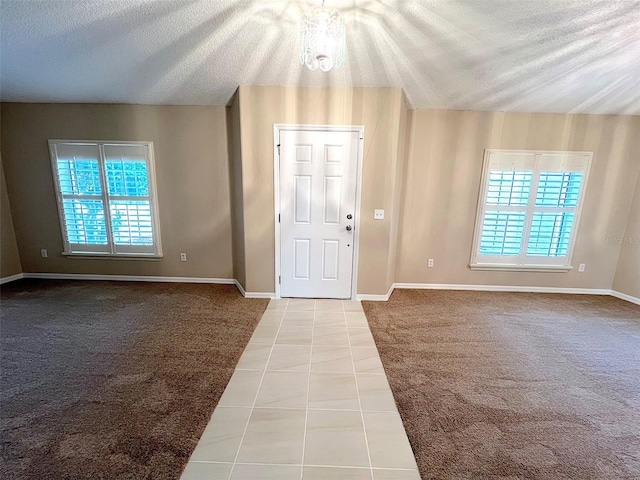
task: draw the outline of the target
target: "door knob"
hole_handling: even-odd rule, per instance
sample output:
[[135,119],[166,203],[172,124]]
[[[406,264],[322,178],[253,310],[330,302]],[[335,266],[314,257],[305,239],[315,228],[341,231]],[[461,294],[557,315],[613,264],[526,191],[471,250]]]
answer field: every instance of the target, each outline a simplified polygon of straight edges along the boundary
[[353,218],[351,214],[348,214],[346,218],[350,220]]
[[352,227],[353,226],[350,225],[346,226],[346,230],[349,231],[353,230],[352,229]]

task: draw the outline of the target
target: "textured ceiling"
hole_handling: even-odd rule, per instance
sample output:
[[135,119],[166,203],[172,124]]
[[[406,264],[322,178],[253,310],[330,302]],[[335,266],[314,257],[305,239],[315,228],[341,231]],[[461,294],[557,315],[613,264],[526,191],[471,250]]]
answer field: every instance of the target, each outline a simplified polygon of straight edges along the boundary
[[82,0],[1,0],[0,97],[3,101],[135,103],[152,104],[226,104],[238,85],[325,86],[402,86],[412,107],[482,110],[640,114],[640,0],[326,0],[326,6],[340,8],[347,23],[347,57],[343,68],[328,73],[308,71],[298,63],[298,24],[303,10],[322,4],[320,0],[200,0]]

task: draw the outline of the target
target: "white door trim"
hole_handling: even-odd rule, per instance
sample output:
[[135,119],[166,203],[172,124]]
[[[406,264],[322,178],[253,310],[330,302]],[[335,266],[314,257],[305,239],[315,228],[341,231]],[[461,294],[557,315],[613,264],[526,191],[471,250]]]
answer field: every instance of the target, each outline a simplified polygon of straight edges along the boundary
[[274,141],[273,145],[274,157],[274,201],[275,213],[274,218],[275,240],[275,298],[280,298],[281,252],[280,244],[281,234],[279,218],[280,212],[279,153],[278,149],[280,132],[289,130],[304,131],[347,132],[357,132],[359,140],[356,179],[356,192],[354,245],[351,290],[351,299],[357,299],[357,287],[359,252],[359,243],[362,178],[364,151],[364,125],[324,125],[302,124],[274,124]]

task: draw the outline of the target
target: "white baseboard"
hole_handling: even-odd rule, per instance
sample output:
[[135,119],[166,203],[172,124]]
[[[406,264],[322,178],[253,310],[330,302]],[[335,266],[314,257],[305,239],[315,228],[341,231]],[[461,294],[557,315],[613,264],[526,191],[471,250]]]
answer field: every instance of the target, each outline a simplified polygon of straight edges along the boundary
[[24,273],[23,278],[49,279],[70,280],[89,280],[112,281],[126,281],[149,282],[186,283],[226,284],[236,284],[234,279],[220,278],[190,277],[147,276],[119,275],[85,274],[71,274],[49,273]]
[[392,285],[386,295],[382,294],[383,295],[369,294],[358,294],[357,296],[357,300],[374,301],[388,301],[394,289],[394,285]]
[[86,274],[37,273],[23,273],[2,279],[2,283],[4,283],[22,278],[48,279],[67,280],[86,280],[109,281],[128,281],[151,282],[182,283],[223,284],[235,285],[242,295],[247,298],[274,298],[274,293],[252,292],[246,292],[239,282],[235,279],[225,278],[191,277],[146,276],[118,275]]
[[23,273],[20,273],[1,278],[0,279],[0,285],[25,278]]
[[243,287],[237,279],[234,279],[234,283],[237,288],[240,292],[245,298],[263,298],[270,299],[275,298],[275,293],[261,292],[246,292]]
[[245,298],[266,299],[274,299],[275,297],[275,293],[263,292],[247,292],[244,294]]
[[488,285],[449,284],[429,284],[407,283],[395,283],[393,287],[401,289],[419,289],[442,290],[488,291],[501,292],[539,293],[553,293],[574,294],[597,295],[611,295],[611,290],[607,289],[564,288],[554,287],[518,286]]
[[615,297],[633,303],[637,305],[640,305],[640,298],[636,297],[626,294],[612,290],[610,294]]
[[[596,295],[609,295],[635,304],[640,305],[640,298],[608,289],[565,288],[553,287],[518,286],[446,284],[399,283],[394,283],[386,294],[357,294],[357,300],[374,301],[388,301],[395,288],[404,289],[458,290],[477,291],[517,292],[526,293],[550,293]],[[236,279],[222,278],[190,277],[144,276],[114,275],[41,273],[21,273],[1,278],[0,285],[24,278],[69,280],[98,280],[155,282],[188,283],[227,284],[234,285],[245,298],[253,298],[270,299],[275,298],[275,293],[267,292],[247,292]]]
[[244,297],[246,297],[246,292],[240,283],[237,279],[234,279],[234,283],[236,287],[243,296]]

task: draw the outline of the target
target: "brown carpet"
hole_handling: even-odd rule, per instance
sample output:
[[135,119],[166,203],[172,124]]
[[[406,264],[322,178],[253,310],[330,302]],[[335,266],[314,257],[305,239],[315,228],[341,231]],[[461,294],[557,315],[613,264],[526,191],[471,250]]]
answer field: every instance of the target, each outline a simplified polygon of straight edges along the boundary
[[640,307],[611,297],[564,295],[437,291],[396,290],[388,302],[362,302],[421,472],[423,479],[509,478],[514,479],[640,479]]
[[50,281],[20,281],[2,287],[1,364],[1,417],[2,459],[0,478],[7,479],[178,479],[230,377],[239,358],[268,301],[243,299],[234,286],[185,284]]

